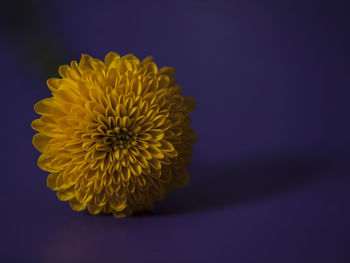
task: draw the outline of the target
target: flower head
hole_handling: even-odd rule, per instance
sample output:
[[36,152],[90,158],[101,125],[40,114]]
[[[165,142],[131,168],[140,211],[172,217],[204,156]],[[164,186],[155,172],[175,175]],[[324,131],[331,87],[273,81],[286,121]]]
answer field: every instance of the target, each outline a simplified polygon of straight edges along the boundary
[[52,97],[41,100],[34,107],[35,111],[42,116],[32,122],[32,128],[39,132],[33,136],[33,144],[42,153],[38,160],[38,166],[49,173],[46,186],[57,192],[57,197],[63,201],[68,201],[73,210],[80,211],[87,208],[91,214],[110,213],[118,217],[132,214],[133,212],[152,209],[154,201],[160,199],[175,188],[185,186],[189,179],[186,169],[189,163],[193,144],[197,137],[190,126],[189,113],[194,109],[195,103],[192,98],[181,96],[181,89],[174,80],[174,69],[169,67],[158,69],[152,58],[148,57],[141,62],[132,54],[122,57],[111,51],[106,56],[104,61],[83,54],[80,62],[72,61],[70,65],[59,66],[59,73],[62,78],[51,78],[46,82],[52,93]]

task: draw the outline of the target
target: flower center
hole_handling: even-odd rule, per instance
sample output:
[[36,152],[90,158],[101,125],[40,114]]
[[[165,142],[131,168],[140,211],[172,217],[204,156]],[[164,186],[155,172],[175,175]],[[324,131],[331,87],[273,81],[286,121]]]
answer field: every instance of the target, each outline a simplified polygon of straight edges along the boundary
[[121,130],[118,132],[110,130],[111,131],[108,131],[105,137],[105,143],[110,145],[113,149],[113,150],[122,149],[127,149],[131,147],[132,146],[137,144],[136,141],[137,136],[131,132],[126,132],[128,131]]

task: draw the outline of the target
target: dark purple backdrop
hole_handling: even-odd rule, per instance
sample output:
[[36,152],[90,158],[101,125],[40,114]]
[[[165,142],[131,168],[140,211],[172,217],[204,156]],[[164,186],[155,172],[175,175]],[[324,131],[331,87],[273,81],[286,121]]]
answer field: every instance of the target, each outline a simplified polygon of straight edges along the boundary
[[[157,0],[149,1],[67,1],[35,1],[3,0],[0,5],[1,109],[1,177],[0,262],[162,262],[266,262],[271,263],[350,262],[349,160],[350,154],[349,101],[350,73],[350,5],[348,1],[261,1],[257,0],[233,1],[208,0],[182,1]],[[153,215],[121,219],[105,216],[94,216],[73,212],[67,204],[57,200],[55,193],[46,188],[46,173],[37,168],[36,161],[39,154],[31,144],[31,121],[37,117],[33,110],[34,103],[50,95],[44,81],[55,75],[59,64],[67,63],[85,53],[101,58],[111,49],[122,55],[132,53],[141,58],[152,54],[159,66],[169,65],[176,67],[176,79],[184,89],[184,94],[192,96],[197,100],[197,108],[193,115],[193,126],[200,137],[194,151],[190,186],[177,191],[158,204]]]

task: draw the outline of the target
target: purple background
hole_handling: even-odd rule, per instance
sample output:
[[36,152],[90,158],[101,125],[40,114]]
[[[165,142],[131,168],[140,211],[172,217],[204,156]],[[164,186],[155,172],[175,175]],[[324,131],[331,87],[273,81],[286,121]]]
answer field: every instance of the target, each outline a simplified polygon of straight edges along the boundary
[[[184,1],[88,1],[33,1],[5,0],[0,4],[1,110],[1,177],[0,262],[230,262],[285,262],[350,262],[349,157],[350,153],[349,100],[350,74],[350,5],[348,1],[261,1],[257,0],[235,1],[206,0]],[[201,139],[196,145],[191,168],[191,183],[188,188],[178,190],[157,205],[153,215],[120,219],[107,216],[93,216],[73,212],[67,204],[57,200],[55,193],[46,188],[46,173],[37,168],[36,163],[39,154],[30,143],[33,133],[29,123],[38,116],[33,111],[34,102],[49,96],[44,80],[56,75],[58,65],[67,63],[85,53],[101,58],[111,49],[120,54],[132,53],[141,58],[152,54],[159,66],[175,66],[177,82],[183,87],[185,95],[193,96],[197,101],[197,108],[193,115],[193,126]]]

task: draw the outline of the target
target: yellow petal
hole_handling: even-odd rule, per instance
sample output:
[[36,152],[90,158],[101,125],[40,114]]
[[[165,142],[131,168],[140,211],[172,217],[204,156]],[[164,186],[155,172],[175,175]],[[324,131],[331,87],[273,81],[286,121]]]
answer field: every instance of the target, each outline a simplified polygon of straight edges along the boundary
[[98,214],[102,211],[103,207],[104,206],[99,206],[93,203],[95,202],[91,201],[87,204],[87,206],[89,213],[94,215]]
[[74,187],[70,187],[64,190],[58,191],[57,194],[58,199],[62,201],[67,201],[73,198],[74,198]]
[[174,79],[175,73],[175,69],[172,67],[162,67],[159,71],[159,75],[167,75],[170,79]]
[[114,210],[119,212],[123,210],[127,207],[127,202],[125,200],[121,200],[119,199],[115,196],[113,197],[112,197],[110,201],[110,205]]
[[118,54],[114,52],[110,52],[105,56],[104,63],[106,64],[107,68],[112,62],[113,61],[120,58],[120,54],[119,56]]
[[153,121],[154,125],[154,127],[158,127],[162,125],[163,125],[167,118],[167,116],[163,115],[159,115],[155,117]]
[[147,160],[149,160],[153,157],[152,156],[148,150],[144,149],[138,149],[140,156],[141,156]]
[[49,137],[40,133],[34,134],[32,142],[36,149],[41,152],[44,153],[46,152],[48,147],[47,147],[49,142],[51,138],[52,137]]
[[133,174],[133,175],[137,176],[141,174],[142,172],[142,167],[138,164],[132,164],[134,165],[130,165],[129,169],[130,169]]
[[47,85],[52,92],[56,91],[59,87],[61,79],[55,78],[49,78],[47,81]]
[[35,104],[34,107],[35,112],[42,115],[50,115],[53,109],[54,103],[53,105],[52,99],[48,98],[46,99],[44,99]]
[[78,61],[73,60],[71,63],[71,68],[73,73],[74,72],[73,74],[76,74],[78,78],[79,77],[81,76],[79,69],[79,66],[77,62]]
[[35,131],[39,131],[44,128],[46,124],[40,119],[35,119],[37,120],[32,121],[31,125],[32,129],[37,130]]
[[124,182],[130,181],[129,180],[131,176],[131,172],[129,168],[125,167],[123,167],[121,171],[121,176]]
[[138,177],[137,175],[136,180],[139,186],[140,187],[142,188],[146,186],[147,183],[144,176],[142,175],[139,176]]
[[150,160],[149,163],[151,167],[155,170],[160,170],[161,168],[161,164],[159,160],[155,158],[154,158]]
[[69,204],[74,211],[81,211],[85,209],[86,207],[86,203],[81,203],[74,198],[70,200],[69,203]]
[[57,172],[60,170],[55,168],[51,166],[50,162],[52,162],[53,158],[51,155],[45,154],[41,154],[38,160],[37,164],[39,168],[45,171],[52,172]]
[[[158,85],[159,89],[163,89],[168,87],[171,81],[169,76],[165,75],[160,75],[158,78],[158,83],[159,83]],[[162,68],[160,71],[161,73]]]
[[164,131],[160,129],[152,129],[147,132],[152,136],[153,140],[159,141],[160,139],[161,141],[164,136]]
[[91,59],[92,61],[92,57],[86,54],[82,54],[81,59],[79,63],[79,68],[84,71],[87,70],[92,70],[92,67],[90,61]]
[[168,141],[167,140],[163,140],[161,141],[162,147],[160,148],[164,151],[169,152],[173,152],[175,149],[173,145]]
[[58,91],[54,93],[54,96],[63,103],[67,102],[70,103],[75,102],[75,96],[73,92],[71,90],[67,89],[62,89],[64,90],[58,90]]
[[64,78],[68,77],[67,76],[67,71],[71,70],[69,69],[71,68],[67,65],[61,65],[58,70],[59,74]]
[[150,73],[157,74],[158,70],[158,69],[155,63],[153,62],[148,62],[146,65],[146,74]]
[[124,218],[129,215],[125,213],[114,212],[113,210],[113,216],[116,218]]
[[192,112],[195,108],[196,104],[196,101],[191,97],[186,97],[188,96],[184,97],[184,104],[185,108],[188,112]]
[[159,159],[165,158],[164,157],[164,153],[157,147],[150,146],[148,149],[148,150],[153,157]]
[[123,55],[122,59],[125,59],[133,62],[137,64],[139,64],[139,62],[140,62],[138,58],[132,54],[128,54],[124,56]]
[[142,62],[142,63],[146,64],[145,63],[153,61],[153,57],[151,56],[149,56],[145,58]]
[[47,180],[47,187],[52,190],[58,190],[58,188],[56,184],[56,180],[57,180],[58,173],[52,173],[48,175]]

